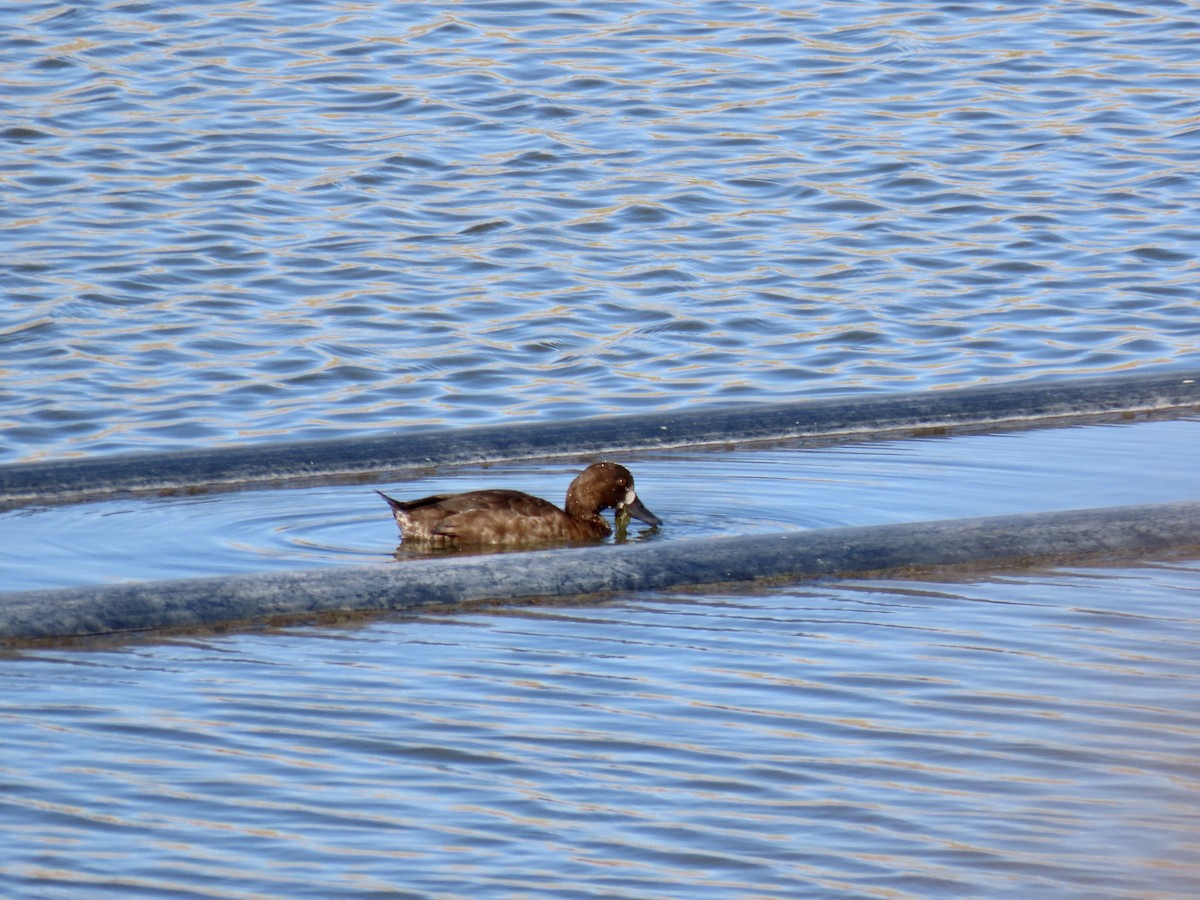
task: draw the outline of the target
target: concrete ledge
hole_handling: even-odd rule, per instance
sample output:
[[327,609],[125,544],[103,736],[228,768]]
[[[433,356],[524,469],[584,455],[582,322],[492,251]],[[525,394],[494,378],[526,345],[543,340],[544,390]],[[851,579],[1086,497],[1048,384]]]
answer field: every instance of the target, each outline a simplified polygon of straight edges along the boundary
[[118,455],[0,466],[0,509],[22,505],[64,503],[121,496],[157,495],[357,481],[399,480],[434,467],[562,457],[593,457],[613,453],[802,438],[822,441],[1042,426],[1200,409],[1200,372],[1014,383],[950,390],[860,395],[727,409],[702,409],[594,418],[579,421],[474,427],[184,451]]
[[781,579],[877,574],[904,574],[945,566],[998,566],[1153,554],[1200,545],[1200,502],[1177,503],[703,539],[427,559],[372,565],[0,594],[0,643],[114,634],[169,628],[207,626],[277,618],[301,618],[342,611],[412,611],[481,602],[495,603]]

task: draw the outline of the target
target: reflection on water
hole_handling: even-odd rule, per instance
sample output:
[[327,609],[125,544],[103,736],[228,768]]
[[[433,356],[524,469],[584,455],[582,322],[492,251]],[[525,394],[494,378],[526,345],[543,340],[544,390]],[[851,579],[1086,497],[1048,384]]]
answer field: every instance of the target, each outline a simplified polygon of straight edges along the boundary
[[103,651],[42,651],[0,661],[1,843],[8,896],[44,896],[71,889],[287,897],[411,890],[416,895],[792,896],[847,891],[862,895],[1188,896],[1200,889],[1200,853],[1194,840],[1200,801],[1194,749],[1200,736],[1200,621],[1196,607],[1197,563],[1004,575],[972,582],[840,582],[717,596],[637,596],[585,608],[553,607],[150,643]]
[[548,418],[869,389],[907,389],[1045,374],[1102,373],[1196,361],[1198,191],[1195,169],[1196,12],[1189,4],[782,4],[564,5],[496,2],[303,4],[273,0],[173,4],[26,0],[0,13],[13,44],[0,60],[6,303],[0,304],[0,459],[315,436],[340,431]]

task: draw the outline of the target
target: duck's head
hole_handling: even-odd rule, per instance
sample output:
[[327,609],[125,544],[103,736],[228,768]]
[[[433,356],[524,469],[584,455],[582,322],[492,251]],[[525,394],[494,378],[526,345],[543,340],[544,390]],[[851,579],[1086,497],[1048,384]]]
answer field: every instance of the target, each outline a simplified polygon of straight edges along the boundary
[[610,462],[599,462],[592,465],[574,479],[568,489],[565,506],[567,513],[575,517],[588,518],[598,515],[600,511],[611,508],[616,510],[618,517],[627,514],[649,525],[661,525],[662,521],[645,507],[637,496],[632,475],[626,467]]

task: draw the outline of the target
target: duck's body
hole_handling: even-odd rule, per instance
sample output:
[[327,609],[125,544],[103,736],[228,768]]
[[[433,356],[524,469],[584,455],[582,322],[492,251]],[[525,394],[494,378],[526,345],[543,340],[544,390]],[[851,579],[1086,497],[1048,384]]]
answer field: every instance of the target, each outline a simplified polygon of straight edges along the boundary
[[608,461],[592,465],[575,479],[568,488],[564,510],[545,500],[517,491],[496,489],[430,496],[405,503],[380,493],[388,503],[405,541],[425,542],[437,545],[488,544],[507,545],[598,540],[610,534],[612,530],[600,511],[611,508],[617,510],[618,516],[628,515],[652,525],[662,524],[660,520],[642,505],[634,490],[632,474],[624,467]]

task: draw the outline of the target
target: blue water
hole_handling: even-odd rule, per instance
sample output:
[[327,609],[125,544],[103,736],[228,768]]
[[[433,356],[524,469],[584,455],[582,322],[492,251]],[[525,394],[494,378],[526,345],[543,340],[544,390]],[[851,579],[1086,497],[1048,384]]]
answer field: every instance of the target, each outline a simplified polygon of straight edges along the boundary
[[[667,525],[654,531],[632,523],[630,539],[655,541],[1127,505],[1200,499],[1200,466],[1196,465],[1200,418],[1120,426],[1102,425],[986,435],[883,441],[823,448],[782,446],[723,452],[642,453],[621,456],[634,472],[640,497]],[[492,487],[526,491],[562,504],[567,486],[581,465],[557,462],[466,468],[399,483],[250,491],[146,500],[118,500],[66,506],[31,507],[0,513],[0,571],[5,572],[5,591],[390,561],[423,555],[421,547],[398,547],[399,533],[376,488],[407,498]]]
[[1007,574],[970,582],[852,582],[728,595],[622,597],[609,604],[371,623],[362,627],[200,637],[101,651],[45,651],[0,662],[0,866],[6,897],[149,896],[313,897],[404,896],[704,897],[883,896],[1190,897],[1200,888],[1196,746],[1200,666],[1196,563]]
[[[0,6],[0,462],[798,398],[1187,367],[1200,363],[1200,53],[1200,10],[1193,3],[658,4],[259,2],[26,2]],[[1191,897],[1200,894],[1197,561],[1182,558],[927,580],[824,582],[706,595],[670,594],[303,628],[160,636],[103,646],[27,649],[0,657],[0,894],[7,897],[652,896],[656,897],[885,896]],[[668,525],[649,540],[1198,498],[1196,419],[820,448],[787,446],[632,456],[640,493]],[[369,485],[22,509],[0,515],[2,590],[392,559],[397,533]],[[435,473],[397,492],[505,485],[559,499],[574,466],[533,464]]]
[[1200,17],[1192,4],[1007,4],[1001,7],[861,3],[605,5],[487,3],[104,3],[68,6],[31,0],[0,10],[0,174],[5,303],[0,304],[0,459],[15,459],[608,412],[1160,367],[1197,362],[1200,97]]

